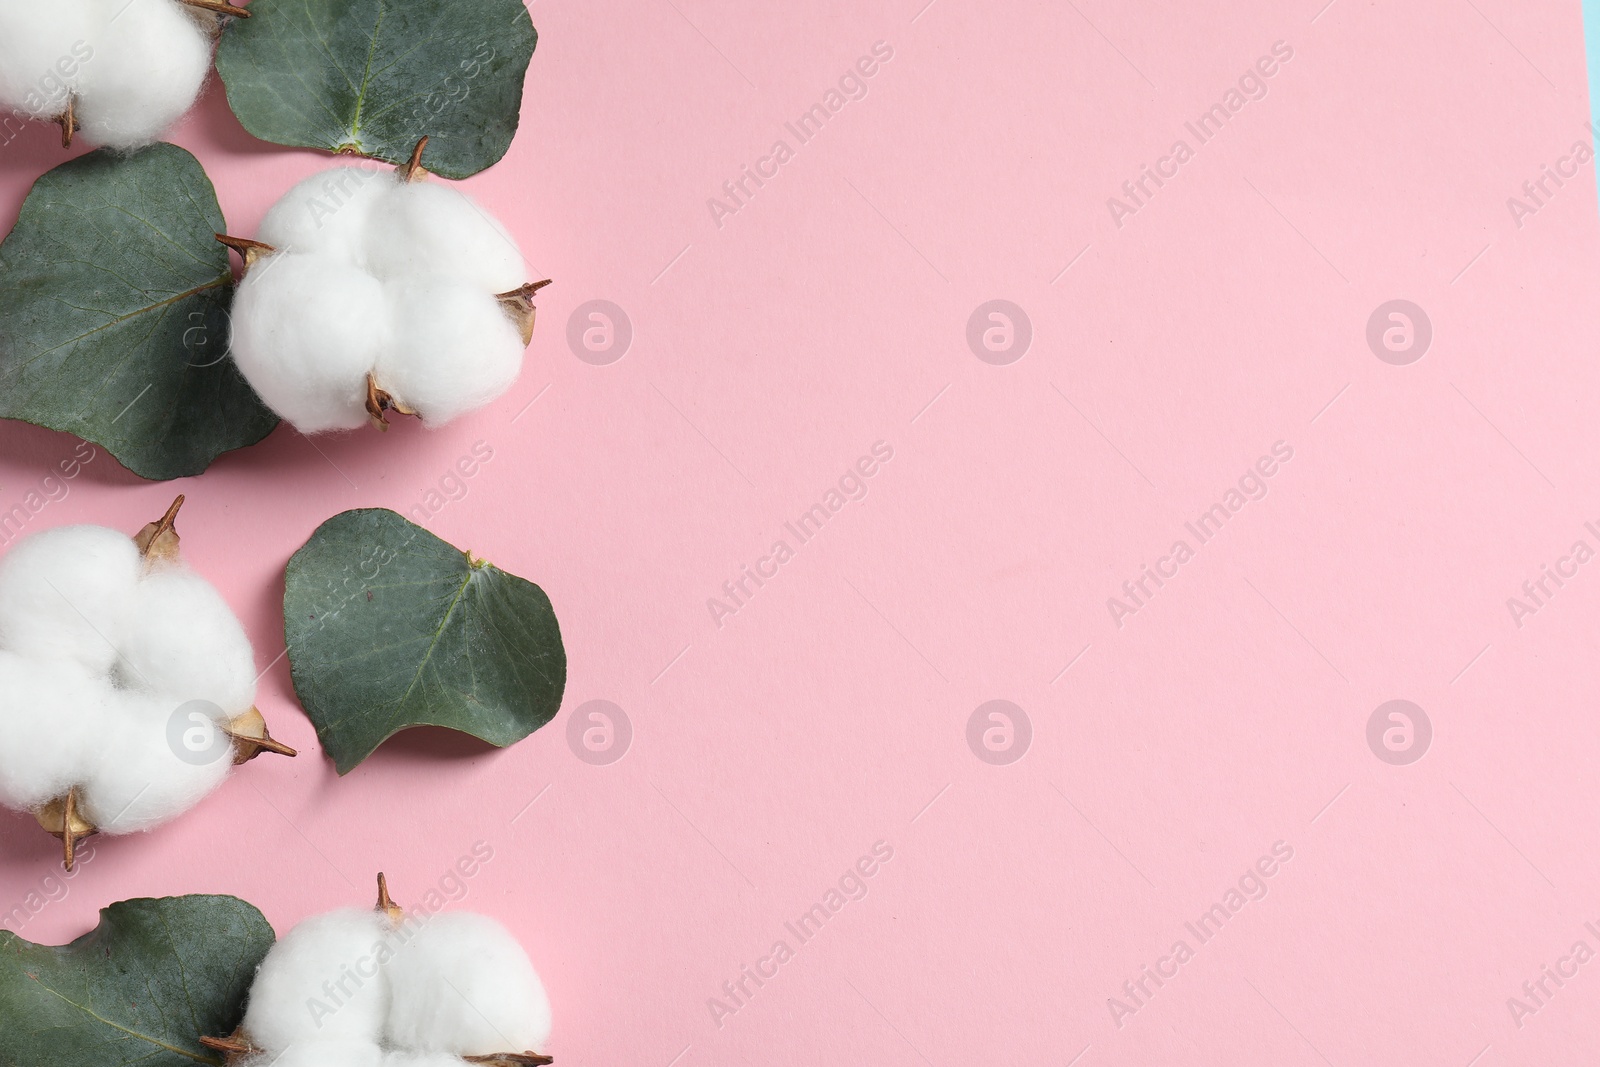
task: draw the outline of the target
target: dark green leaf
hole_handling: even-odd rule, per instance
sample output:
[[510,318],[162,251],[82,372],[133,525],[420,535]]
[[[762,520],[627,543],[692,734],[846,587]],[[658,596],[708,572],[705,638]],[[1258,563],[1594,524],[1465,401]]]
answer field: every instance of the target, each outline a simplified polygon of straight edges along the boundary
[[349,771],[395,733],[410,726],[434,725],[457,729],[504,748],[551,721],[559,708],[566,681],[566,657],[552,604],[539,586],[475,559],[388,509],[365,509],[343,512],[324,523],[288,563],[284,606],[286,640],[295,690],[341,775]]
[[398,164],[406,161],[422,136],[430,138],[423,165],[444,177],[463,178],[488,168],[505,155],[518,126],[524,78],[538,38],[522,0],[253,0],[250,19],[234,20],[223,36],[215,59],[232,109],[246,129],[259,138],[279,144],[353,152]]
[[221,1063],[221,1057],[199,1045],[199,1037],[230,1035],[243,1016],[245,1000],[257,967],[274,941],[274,931],[256,908],[231,896],[191,896],[123,901],[102,909],[99,927],[65,947],[36,946],[7,931],[0,931],[0,1065],[11,1067],[193,1067],[197,1063]]
[[277,423],[226,356],[232,283],[226,249],[213,239],[225,227],[212,185],[192,154],[169,144],[156,144],[129,156],[101,150],[59,166],[39,179],[23,204],[17,226],[0,247],[0,415],[75,434],[100,445],[135,473],[152,480],[198,475],[221,453],[260,441]]

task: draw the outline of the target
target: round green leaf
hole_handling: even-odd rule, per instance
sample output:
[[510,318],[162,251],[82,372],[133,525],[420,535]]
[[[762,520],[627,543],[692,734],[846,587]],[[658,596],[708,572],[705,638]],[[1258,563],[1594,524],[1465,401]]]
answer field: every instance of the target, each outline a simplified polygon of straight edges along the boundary
[[325,522],[288,563],[284,604],[286,641],[295,690],[340,774],[347,773],[394,733],[411,726],[437,725],[465,732],[501,748],[517,742],[551,720],[558,711],[566,681],[566,656],[552,604],[540,587],[474,558],[386,508],[346,511]]
[[171,144],[156,144],[128,156],[101,150],[60,165],[39,179],[25,200],[16,227],[0,247],[0,415],[75,434],[103,447],[136,474],[155,480],[199,474],[221,453],[258,442],[277,423],[226,356],[232,283],[226,249],[213,239],[225,227],[212,185],[193,155]]
[[215,61],[232,109],[244,127],[256,137],[279,144],[357,153],[398,164],[406,161],[422,136],[430,138],[423,165],[444,177],[463,178],[484,170],[504,157],[518,126],[525,74],[538,37],[521,0],[253,0],[248,19],[233,20],[220,42]]
[[221,1057],[200,1045],[200,1036],[226,1036],[239,1025],[256,968],[274,941],[274,931],[256,908],[231,896],[190,896],[122,901],[103,909],[97,929],[64,947],[35,945],[8,931],[0,931],[0,1064],[17,1067],[193,1067],[197,1063],[221,1064]]

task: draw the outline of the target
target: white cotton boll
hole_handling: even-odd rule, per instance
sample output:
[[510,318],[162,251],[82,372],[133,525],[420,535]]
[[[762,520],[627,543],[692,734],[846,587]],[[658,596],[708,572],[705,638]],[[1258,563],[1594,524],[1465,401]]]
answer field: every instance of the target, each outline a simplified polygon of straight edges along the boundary
[[27,659],[12,652],[0,652],[0,805],[17,810],[33,810],[68,793],[91,765],[91,754],[105,742],[110,716],[111,689],[70,662]]
[[377,381],[406,406],[416,411],[429,426],[439,426],[498,397],[517,380],[525,350],[517,328],[498,301],[488,292],[456,284],[412,283],[390,286],[392,314],[396,325],[395,344],[378,358]]
[[315,174],[292,187],[265,215],[258,234],[259,240],[281,251],[320,254],[363,269],[367,262],[366,232],[375,206],[398,186],[395,172],[376,170],[364,165],[337,166]]
[[53,118],[65,111],[69,93],[76,85],[82,65],[93,56],[94,21],[87,0],[0,0],[0,110],[10,110],[35,118]]
[[386,1043],[394,1047],[467,1056],[501,1052],[542,1051],[551,1030],[551,1009],[544,987],[522,947],[503,926],[488,917],[471,913],[447,913],[427,920],[401,948],[387,966],[392,999]]
[[26,537],[0,559],[0,647],[26,655],[72,659],[94,674],[109,671],[116,657],[116,643],[127,626],[142,565],[134,540],[118,531],[96,526],[69,526],[46,531]]
[[232,747],[213,711],[200,705],[143,693],[114,690],[111,727],[97,745],[91,767],[82,781],[81,811],[102,832],[115,835],[150,830],[192,808],[226,778],[232,766]]
[[333,1040],[375,1042],[381,1038],[389,1005],[388,985],[379,963],[378,949],[389,931],[387,918],[372,910],[351,908],[306,919],[281,938],[263,960],[252,987],[243,1026],[257,1046],[276,1053],[292,1046]]
[[155,140],[194,104],[212,62],[212,40],[178,0],[92,0],[106,21],[92,42],[95,56],[82,67],[77,118],[85,136],[96,144],[130,149]]
[[389,309],[383,288],[373,277],[325,256],[282,253],[260,259],[240,283],[233,306],[231,348],[238,367],[266,404],[304,433],[351,429],[366,424],[366,377],[391,338]]
[[367,422],[368,374],[399,410],[418,413],[429,426],[439,426],[502,395],[519,376],[524,348],[523,325],[496,302],[497,294],[519,290],[528,280],[523,259],[508,231],[459,191],[437,182],[413,182],[360,167],[337,167],[299,182],[269,211],[260,231],[261,241],[275,250],[249,267],[232,307],[235,363],[267,405],[304,433],[355,428]]
[[522,256],[511,234],[464,193],[442,184],[424,181],[395,184],[373,210],[368,238],[368,267],[381,279],[417,279],[433,276],[467,284],[492,294],[510,291],[529,281]]
[[249,709],[255,701],[256,677],[253,651],[244,629],[218,591],[202,577],[182,566],[155,569],[137,584],[133,604],[135,621],[122,641],[115,673],[120,685],[159,694],[177,704],[193,701],[209,701],[231,718]]

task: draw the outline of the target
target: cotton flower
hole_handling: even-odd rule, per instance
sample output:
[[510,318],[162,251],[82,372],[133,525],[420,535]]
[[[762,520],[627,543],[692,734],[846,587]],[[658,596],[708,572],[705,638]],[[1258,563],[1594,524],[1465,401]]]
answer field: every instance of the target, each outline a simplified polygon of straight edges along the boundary
[[379,874],[379,906],[373,910],[344,909],[306,919],[276,943],[259,966],[241,1028],[228,1038],[202,1038],[203,1045],[228,1053],[228,1064],[243,1067],[528,1067],[551,1062],[543,1053],[551,1028],[551,1008],[542,983],[522,947],[502,925],[487,917],[471,913],[409,914],[389,900],[386,883]]
[[211,64],[213,44],[225,14],[245,15],[219,0],[0,0],[0,108],[29,118],[58,122],[66,145],[79,130],[94,144],[126,149],[153,142],[194,104]]
[[419,416],[428,426],[440,426],[497,398],[516,381],[533,327],[532,295],[545,283],[526,284],[526,263],[512,236],[462,192],[427,180],[420,161],[426,138],[409,165],[394,173],[352,166],[334,168],[298,183],[266,214],[258,241],[221,237],[245,257],[245,271],[233,304],[231,350],[237,366],[266,404],[304,433],[355,429],[371,421],[384,426],[386,409]]
[[28,536],[0,560],[0,806],[35,813],[44,828],[62,838],[69,869],[76,840],[95,832],[123,834],[152,829],[194,806],[226,778],[231,766],[265,750],[294,754],[271,739],[256,708],[254,656],[243,628],[214,587],[183,564],[173,524],[182,496],[165,516],[133,538],[102,526],[69,526]]

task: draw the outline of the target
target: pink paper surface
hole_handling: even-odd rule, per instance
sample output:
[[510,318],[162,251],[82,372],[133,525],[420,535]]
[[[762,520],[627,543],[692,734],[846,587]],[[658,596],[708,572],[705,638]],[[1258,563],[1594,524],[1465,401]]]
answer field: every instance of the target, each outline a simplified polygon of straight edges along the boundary
[[[192,814],[144,838],[101,840],[65,895],[26,915],[23,936],[60,942],[83,933],[107,902],[148,894],[234,893],[258,904],[280,932],[307,915],[366,900],[380,868],[400,899],[421,899],[480,841],[494,852],[451,905],[493,914],[520,934],[552,992],[558,1064],[719,1064],[1580,1064],[1600,1052],[1600,786],[1596,780],[1600,560],[1570,560],[1576,541],[1600,551],[1598,217],[1593,161],[1561,163],[1590,138],[1580,6],[1506,0],[1031,4],[544,0],[520,134],[503,163],[462,185],[515,231],[546,289],[522,381],[495,405],[434,434],[412,425],[310,441],[288,428],[180,483],[147,484],[99,457],[27,529],[87,521],[134,530],[183,491],[187,558],[222,589],[252,633],[272,729],[303,756],[252,763]],[[399,737],[340,780],[294,699],[282,639],[282,569],[313,529],[336,511],[385,505],[547,589],[562,623],[572,670],[561,716],[505,752],[432,730]],[[214,89],[172,137],[207,166],[233,232],[248,235],[287,186],[331,161],[252,140]],[[0,914],[52,883],[56,846],[25,816],[0,816]],[[69,436],[8,423],[0,429],[0,510],[76,447]],[[43,126],[0,150],[0,226],[9,227],[32,180],[64,156]],[[621,707],[632,735],[620,760],[586,762],[568,726],[595,699]],[[583,348],[592,300],[622,308],[632,339],[621,359]],[[787,529],[842,481],[853,494],[808,541]],[[878,49],[806,141],[789,127]],[[1240,104],[1204,141],[1188,128],[1233,89]],[[1394,699],[1422,709],[1432,740],[1416,755],[1422,719],[1368,721]],[[1432,341],[1418,353],[1420,318],[1368,320],[1395,299],[1422,309]],[[470,480],[450,472],[481,441],[494,455]],[[820,903],[827,920],[807,939],[790,926]],[[1545,165],[1576,173],[1530,200]],[[1220,903],[1220,931],[1189,928]]]

